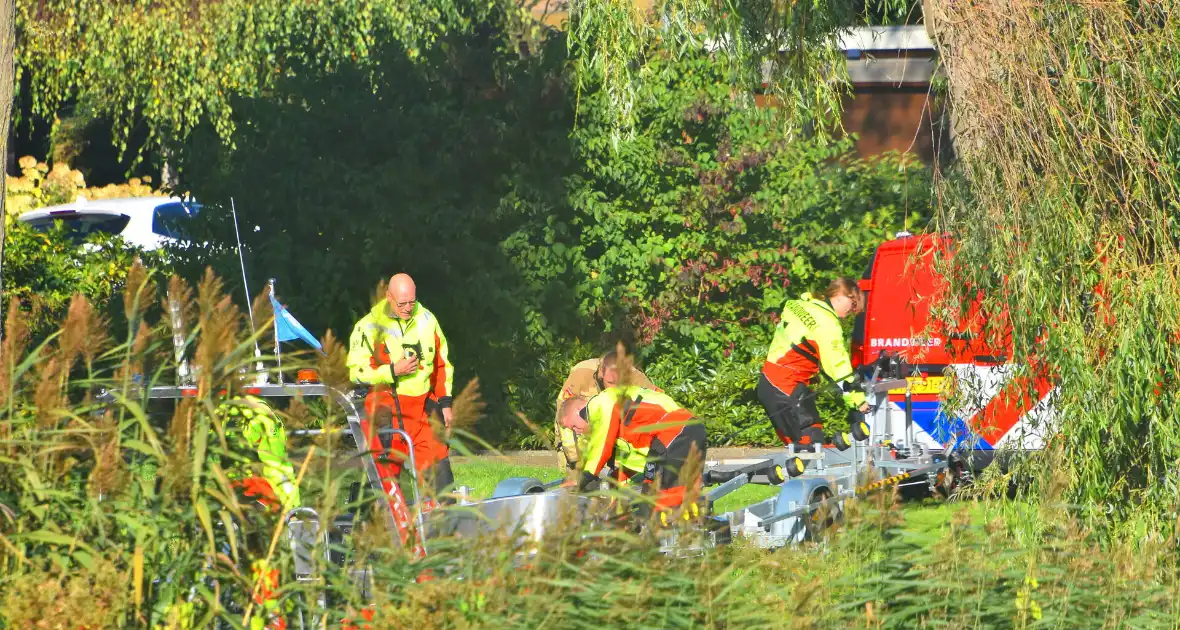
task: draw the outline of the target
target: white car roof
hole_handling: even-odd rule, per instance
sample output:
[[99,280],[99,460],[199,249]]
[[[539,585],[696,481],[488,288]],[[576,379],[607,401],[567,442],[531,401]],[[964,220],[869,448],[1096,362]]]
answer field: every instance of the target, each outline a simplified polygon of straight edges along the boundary
[[130,216],[153,212],[155,208],[164,203],[185,201],[181,197],[152,196],[146,197],[103,199],[91,200],[79,199],[69,203],[46,207],[23,213],[18,218],[23,221],[30,221],[47,217],[55,213],[72,211],[82,213],[116,215],[123,214]]

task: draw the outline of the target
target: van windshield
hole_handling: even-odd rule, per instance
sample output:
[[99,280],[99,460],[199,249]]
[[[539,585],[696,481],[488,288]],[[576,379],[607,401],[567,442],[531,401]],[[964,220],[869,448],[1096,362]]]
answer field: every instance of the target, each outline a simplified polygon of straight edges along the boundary
[[129,216],[121,214],[116,215],[108,214],[93,214],[73,212],[64,212],[28,221],[29,226],[39,232],[47,232],[52,228],[55,222],[60,222],[64,225],[68,238],[77,243],[85,242],[90,235],[97,234],[118,235],[125,229],[129,221]]

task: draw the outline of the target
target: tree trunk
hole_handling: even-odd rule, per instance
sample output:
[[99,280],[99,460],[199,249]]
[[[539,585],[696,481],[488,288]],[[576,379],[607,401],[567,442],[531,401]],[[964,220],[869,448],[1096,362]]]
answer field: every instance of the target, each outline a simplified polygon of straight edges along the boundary
[[949,90],[949,101],[946,106],[948,125],[948,137],[955,155],[969,154],[979,147],[981,141],[975,127],[978,113],[968,95],[975,87],[976,77],[969,61],[982,58],[978,51],[987,43],[969,41],[955,35],[953,22],[947,15],[948,5],[954,5],[956,0],[924,0],[920,3],[926,32],[942,57],[953,56],[958,62],[954,72],[948,71],[946,63],[942,64],[941,72],[946,73]]
[[[15,0],[0,0],[0,163],[4,166],[0,175],[0,298],[3,294],[3,257],[7,211],[5,206],[6,192],[6,178],[8,171],[8,142],[11,122],[15,81]],[[0,338],[4,334],[0,327]]]

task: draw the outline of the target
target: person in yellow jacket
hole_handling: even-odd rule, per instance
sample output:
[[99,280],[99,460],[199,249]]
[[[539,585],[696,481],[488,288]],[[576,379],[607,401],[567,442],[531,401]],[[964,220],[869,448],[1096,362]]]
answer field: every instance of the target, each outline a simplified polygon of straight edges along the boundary
[[853,410],[854,433],[868,434],[863,414],[868,408],[864,393],[852,388],[855,377],[839,320],[860,311],[864,305],[864,295],[854,279],[840,278],[831,283],[822,296],[818,297],[806,292],[799,299],[786,302],[758,382],[756,393],[778,436],[785,443],[793,443],[806,450],[814,448],[825,441],[823,426],[816,404],[816,394],[807,384],[817,378],[825,378],[842,386],[844,402]]
[[[254,500],[271,512],[281,510],[283,514],[301,505],[301,497],[294,468],[287,455],[285,426],[280,417],[268,403],[258,397],[246,395],[224,401],[216,409],[223,422],[227,445],[232,452],[234,461],[224,468],[232,486],[248,499]],[[252,583],[260,587],[253,597],[257,610],[250,620],[250,630],[282,630],[287,627],[277,592],[280,577],[278,569],[261,557],[251,563]],[[260,549],[255,549],[254,553],[265,553]]]
[[220,403],[218,413],[222,418],[228,446],[235,454],[235,461],[225,468],[232,485],[250,499],[255,500],[270,509],[282,508],[284,513],[302,505],[294,467],[287,457],[285,425],[273,408],[262,399],[252,396],[243,396]]
[[[560,412],[563,402],[578,395],[588,400],[604,389],[616,386],[619,382],[618,359],[617,351],[610,351],[600,358],[589,359],[578,363],[572,369],[557,395],[554,423],[556,448],[558,453],[558,467],[564,470],[577,468],[579,456],[578,436],[570,429],[562,425]],[[625,384],[641,386],[656,391],[660,391],[641,370],[631,364],[629,377]],[[638,470],[642,470],[643,460],[638,460]]]
[[607,388],[588,400],[577,395],[563,402],[560,413],[563,426],[588,437],[579,467],[582,474],[577,487],[585,491],[595,480],[611,457],[634,454],[643,457],[645,461],[643,482],[648,483],[659,482],[660,489],[656,502],[658,508],[672,508],[681,505],[685,497],[687,484],[699,486],[701,479],[684,479],[681,472],[690,452],[695,449],[703,460],[706,450],[706,431],[704,425],[685,409],[664,393],[638,386],[628,385]]
[[387,494],[400,471],[409,451],[402,436],[395,436],[386,444],[378,439],[377,429],[383,425],[407,431],[412,441],[417,472],[433,471],[435,491],[440,493],[454,481],[450,463],[448,446],[435,435],[428,417],[437,410],[449,429],[452,419],[453,366],[450,361],[448,343],[436,317],[416,300],[416,285],[407,274],[397,274],[390,278],[385,297],[357,322],[351,334],[347,362],[352,382],[370,386],[365,402],[365,415],[362,426],[374,450],[385,450],[391,461],[377,463]]

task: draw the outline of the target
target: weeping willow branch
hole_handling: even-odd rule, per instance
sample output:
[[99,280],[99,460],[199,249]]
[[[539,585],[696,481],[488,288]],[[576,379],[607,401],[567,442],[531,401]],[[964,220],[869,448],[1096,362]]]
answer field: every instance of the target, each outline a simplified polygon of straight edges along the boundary
[[[824,136],[838,129],[841,101],[849,87],[844,56],[837,37],[843,30],[864,21],[865,15],[848,2],[791,2],[783,0],[657,0],[647,3],[630,0],[572,0],[568,43],[573,66],[573,82],[579,95],[592,90],[604,91],[619,134],[630,134],[636,121],[635,101],[640,83],[653,78],[646,71],[646,58],[657,43],[683,54],[708,49],[734,76],[734,100],[750,102],[755,92],[763,90],[783,114],[781,121],[788,127]],[[865,7],[898,10],[908,4],[898,0],[865,3]]]
[[1180,25],[1177,1],[1127,3],[1003,0],[966,3],[936,0],[925,2],[926,16],[946,67],[955,117],[955,143],[961,157],[960,174],[940,182],[939,227],[958,234],[959,250],[947,271],[953,276],[951,305],[961,310],[981,294],[983,311],[995,322],[1011,322],[1014,359],[1022,364],[1039,361],[1049,365],[1059,387],[1055,400],[1057,420],[1072,496],[1124,515],[1145,503],[1159,513],[1175,505],[1180,439],[1173,417],[1180,398],[1180,227],[1177,223],[1177,166],[1180,159],[1180,98],[1174,84],[1180,72]]

